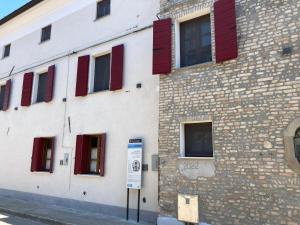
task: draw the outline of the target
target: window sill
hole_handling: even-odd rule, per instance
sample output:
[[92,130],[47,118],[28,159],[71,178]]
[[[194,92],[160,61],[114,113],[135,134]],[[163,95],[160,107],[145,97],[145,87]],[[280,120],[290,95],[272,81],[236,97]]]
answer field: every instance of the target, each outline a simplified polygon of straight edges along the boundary
[[207,67],[215,64],[215,61],[210,61],[208,62],[202,63],[189,66],[181,67],[176,67],[174,68],[174,72],[186,70],[193,69],[201,67]]
[[178,159],[182,159],[193,160],[215,160],[215,158],[213,157],[178,157]]
[[97,178],[102,176],[99,175],[101,174],[78,174],[74,176],[85,177],[97,177]]
[[53,174],[49,172],[51,171],[34,171],[31,173],[40,174],[45,174],[50,175]]
[[47,39],[49,40],[41,41],[40,40],[39,45],[41,45],[50,41],[52,39]]
[[101,17],[99,17],[94,19],[94,22],[96,22],[100,20],[109,16],[111,15],[109,14],[106,15]]

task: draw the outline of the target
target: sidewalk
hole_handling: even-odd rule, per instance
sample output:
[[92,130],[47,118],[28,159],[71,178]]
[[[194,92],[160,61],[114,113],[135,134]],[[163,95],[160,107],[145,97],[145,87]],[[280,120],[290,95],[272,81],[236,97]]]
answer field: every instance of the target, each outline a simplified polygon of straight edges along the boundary
[[154,224],[142,222],[138,223],[134,221],[127,221],[124,219],[105,215],[93,213],[79,211],[67,208],[42,205],[43,204],[32,203],[28,201],[6,197],[0,197],[0,212],[9,214],[42,222],[47,224],[66,225],[138,225],[136,224],[145,225],[156,225]]

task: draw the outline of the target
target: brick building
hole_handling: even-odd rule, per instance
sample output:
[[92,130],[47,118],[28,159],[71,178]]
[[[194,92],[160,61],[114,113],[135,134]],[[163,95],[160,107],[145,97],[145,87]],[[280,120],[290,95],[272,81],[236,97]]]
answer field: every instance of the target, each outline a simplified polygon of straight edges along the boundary
[[[161,0],[160,19],[154,27],[154,73],[160,74],[159,134],[160,175],[159,180],[159,197],[160,213],[159,224],[180,224],[176,219],[178,215],[177,202],[178,194],[199,195],[200,221],[215,224],[236,224],[241,225],[268,224],[273,225],[282,224],[295,225],[300,224],[300,203],[299,148],[297,144],[297,131],[300,126],[299,120],[300,80],[299,70],[300,62],[299,52],[300,14],[300,0],[274,0],[268,1],[246,0],[220,0],[215,2],[211,0]],[[155,64],[155,57],[165,59]]]

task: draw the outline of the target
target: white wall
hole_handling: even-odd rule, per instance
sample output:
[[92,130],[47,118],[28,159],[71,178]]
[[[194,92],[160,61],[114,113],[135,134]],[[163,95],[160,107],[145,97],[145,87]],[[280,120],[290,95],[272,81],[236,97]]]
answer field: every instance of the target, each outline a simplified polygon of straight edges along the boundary
[[[10,107],[7,112],[0,112],[0,188],[48,195],[124,207],[126,206],[126,173],[127,145],[129,138],[142,137],[145,142],[145,163],[149,164],[149,170],[144,173],[144,187],[141,192],[141,197],[146,197],[147,201],[140,206],[142,210],[158,211],[157,197],[158,193],[158,173],[151,171],[151,154],[157,154],[158,146],[158,77],[152,75],[152,28],[148,28],[142,31],[130,34],[133,27],[137,30],[152,24],[159,7],[159,0],[154,1],[144,0],[112,0],[112,6],[111,15],[99,20],[95,21],[96,1],[92,0],[48,0],[0,27],[0,46],[12,41],[11,56],[5,59],[0,60],[0,84],[5,83],[9,71],[15,66],[12,78],[13,83]],[[75,93],[77,62],[78,56],[88,54],[98,54],[106,51],[119,44],[125,44],[124,86],[122,90],[114,92],[107,91],[91,94],[86,97],[75,98]],[[81,175],[74,176],[74,163],[76,135],[107,132],[106,164],[106,172],[105,177]],[[38,73],[53,64],[57,65],[53,102],[34,104],[29,107],[20,107],[23,77],[24,72],[33,72]],[[30,173],[33,137],[56,136],[56,146],[54,170],[54,174],[42,173]],[[43,44],[39,44],[41,28],[52,22],[52,33],[51,40]],[[107,40],[107,42],[78,52],[70,56],[63,56],[65,52],[81,49],[102,40]],[[70,153],[71,159],[68,166],[60,166],[59,161],[63,159],[64,153]],[[116,40],[108,41],[114,37],[125,33],[129,34]],[[136,83],[142,83],[142,89],[136,89]],[[71,122],[71,134],[68,125],[68,116]],[[132,204],[136,204],[136,195],[133,195]],[[84,191],[88,192],[86,196],[82,195]],[[61,100],[66,97],[67,103]],[[48,59],[56,59],[50,63]],[[18,106],[18,110],[13,109]]]

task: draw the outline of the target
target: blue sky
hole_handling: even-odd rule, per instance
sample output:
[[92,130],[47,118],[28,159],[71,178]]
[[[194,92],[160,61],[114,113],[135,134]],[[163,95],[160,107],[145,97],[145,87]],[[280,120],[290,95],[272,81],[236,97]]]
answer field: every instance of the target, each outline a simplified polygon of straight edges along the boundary
[[23,5],[30,1],[31,0],[0,0],[0,19],[4,17],[12,12]]

